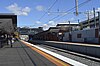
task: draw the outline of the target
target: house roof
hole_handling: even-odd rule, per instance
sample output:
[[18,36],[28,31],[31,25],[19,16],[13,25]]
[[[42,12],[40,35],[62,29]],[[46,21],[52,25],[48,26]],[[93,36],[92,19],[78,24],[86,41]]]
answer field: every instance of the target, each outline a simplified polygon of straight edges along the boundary
[[49,30],[51,32],[59,32],[59,28],[57,27],[50,27]]
[[80,24],[75,23],[77,24],[70,23],[72,24],[58,24],[55,26],[70,26],[68,25],[73,26],[78,26]]

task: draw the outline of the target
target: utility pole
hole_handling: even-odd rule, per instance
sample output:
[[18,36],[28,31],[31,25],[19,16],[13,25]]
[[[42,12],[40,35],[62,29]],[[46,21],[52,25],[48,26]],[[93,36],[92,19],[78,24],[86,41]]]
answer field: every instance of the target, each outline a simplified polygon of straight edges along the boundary
[[[81,27],[81,26],[79,22],[79,18],[78,20],[79,28],[82,28]],[[81,29],[79,29],[79,30],[80,30]]]
[[89,11],[87,12],[88,20],[88,25],[90,29],[90,20]]
[[78,20],[78,25],[79,23],[79,18]]
[[78,14],[78,0],[75,0],[75,4],[76,10],[76,17]]
[[68,20],[69,24],[69,41],[72,41],[71,30],[70,20],[69,22]]
[[94,15],[94,19],[95,27],[96,29],[96,21],[95,12],[95,8],[93,8]]
[[[98,12],[98,16],[99,22],[98,20],[99,26],[99,32],[100,30],[100,12]],[[100,36],[100,33],[99,34]]]
[[99,40],[99,44],[100,42],[100,12],[98,12],[98,16],[99,22],[98,20],[99,26],[99,31],[98,29],[99,34],[98,32],[99,36],[98,34]]
[[70,22],[71,21],[67,21],[69,22],[69,33],[71,31]]

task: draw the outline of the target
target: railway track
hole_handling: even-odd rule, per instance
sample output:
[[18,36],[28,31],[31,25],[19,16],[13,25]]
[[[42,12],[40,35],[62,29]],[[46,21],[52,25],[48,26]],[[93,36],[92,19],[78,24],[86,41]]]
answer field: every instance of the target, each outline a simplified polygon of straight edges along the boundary
[[65,50],[53,47],[41,44],[34,44],[36,45],[43,48],[51,51],[62,55],[72,59],[80,62],[85,64],[89,66],[100,66],[100,59],[98,58],[96,58],[89,56],[77,53]]

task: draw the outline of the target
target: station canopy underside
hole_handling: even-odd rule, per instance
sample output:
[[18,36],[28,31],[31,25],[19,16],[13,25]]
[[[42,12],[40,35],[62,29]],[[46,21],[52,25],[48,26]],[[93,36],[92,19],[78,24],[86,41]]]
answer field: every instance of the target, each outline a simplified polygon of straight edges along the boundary
[[17,27],[17,15],[0,15],[0,33],[5,33],[9,34],[14,33]]

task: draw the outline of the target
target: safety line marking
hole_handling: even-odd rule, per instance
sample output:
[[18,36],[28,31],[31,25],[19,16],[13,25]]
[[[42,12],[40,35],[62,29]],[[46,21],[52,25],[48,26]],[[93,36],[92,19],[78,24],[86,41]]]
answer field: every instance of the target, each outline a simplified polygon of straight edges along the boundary
[[48,54],[50,54],[50,55],[55,57],[61,60],[74,66],[89,66],[87,65],[74,60],[61,55],[50,51],[40,47],[27,42],[23,41],[21,42],[23,42],[36,48],[37,48],[42,51]]
[[42,51],[39,49],[35,47],[30,44],[27,43],[23,41],[22,42],[33,50],[37,52],[46,58],[50,61],[57,65],[58,66],[72,66],[70,64],[62,61],[54,57],[49,54],[45,53],[47,52]]

